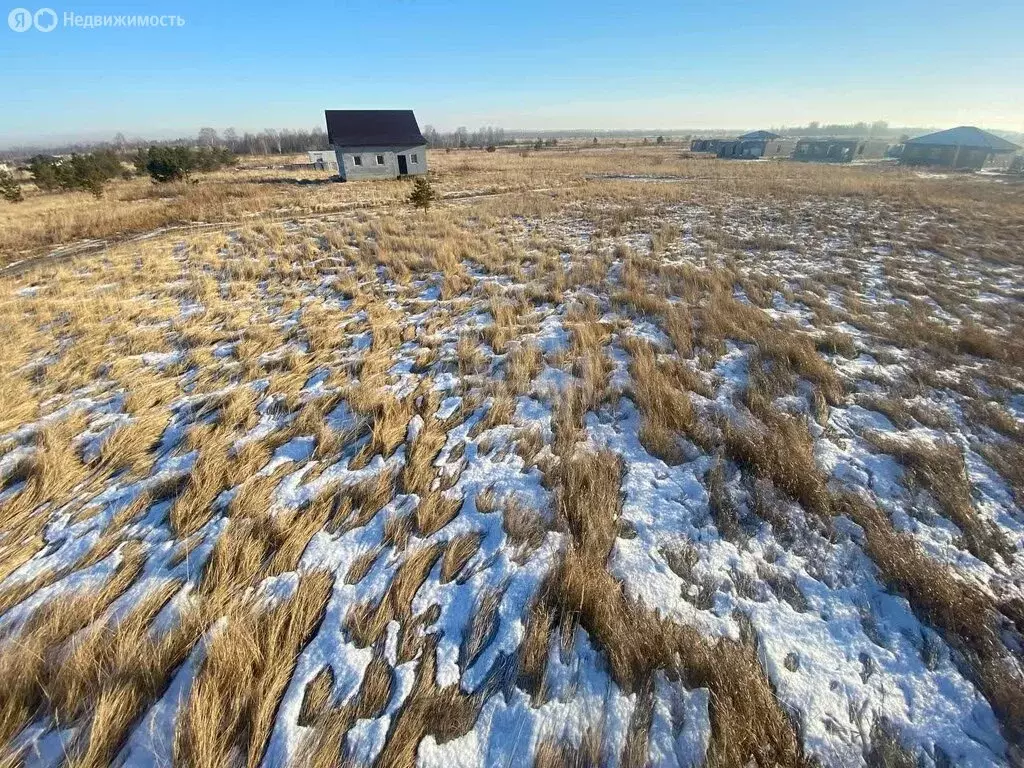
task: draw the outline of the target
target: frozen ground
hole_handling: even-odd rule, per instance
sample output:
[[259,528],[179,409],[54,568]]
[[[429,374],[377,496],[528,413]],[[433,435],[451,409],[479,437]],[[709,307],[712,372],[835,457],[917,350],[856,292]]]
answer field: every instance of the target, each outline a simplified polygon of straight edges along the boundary
[[[12,694],[0,707],[0,738],[24,765],[323,764],[459,766],[592,764],[673,766],[735,761],[723,711],[770,717],[702,667],[702,659],[752,653],[749,687],[771,689],[786,732],[755,758],[759,763],[1005,765],[1020,757],[1021,715],[1018,687],[1024,623],[1024,529],[1020,459],[1024,424],[1021,329],[1024,270],[1019,242],[980,243],[978,232],[876,200],[814,199],[778,204],[740,197],[723,206],[678,202],[625,215],[617,202],[569,204],[543,216],[504,216],[472,207],[420,217],[328,218],[158,244],[3,283],[4,320],[13,325],[1,438],[0,671]],[[626,609],[641,624],[696,629],[700,641],[621,672],[629,638],[609,630]],[[587,553],[605,526],[614,534],[587,566],[602,569],[620,586],[570,605],[556,583],[571,553]],[[619,495],[594,493],[570,468],[600,466],[614,456]],[[986,629],[965,630],[950,595],[967,597]],[[877,531],[849,509],[848,496],[881,513]],[[930,580],[962,586],[959,592],[928,591]]]

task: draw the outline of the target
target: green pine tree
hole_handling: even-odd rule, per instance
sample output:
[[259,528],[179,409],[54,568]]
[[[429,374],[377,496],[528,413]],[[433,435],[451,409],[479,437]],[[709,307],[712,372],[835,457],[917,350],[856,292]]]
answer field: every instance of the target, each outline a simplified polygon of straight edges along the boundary
[[23,198],[22,192],[20,186],[9,171],[0,168],[0,197],[10,202],[21,202]]
[[413,206],[424,210],[428,209],[433,201],[437,199],[437,195],[426,176],[417,176],[414,182],[414,187],[408,199]]

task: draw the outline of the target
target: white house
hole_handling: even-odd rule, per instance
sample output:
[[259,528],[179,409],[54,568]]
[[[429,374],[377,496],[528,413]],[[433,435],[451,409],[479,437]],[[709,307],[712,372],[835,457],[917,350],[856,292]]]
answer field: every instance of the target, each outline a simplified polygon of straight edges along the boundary
[[343,180],[374,178],[393,178],[425,174],[427,170],[426,140],[421,133],[412,110],[326,110],[326,118],[329,144],[336,151],[339,174]]

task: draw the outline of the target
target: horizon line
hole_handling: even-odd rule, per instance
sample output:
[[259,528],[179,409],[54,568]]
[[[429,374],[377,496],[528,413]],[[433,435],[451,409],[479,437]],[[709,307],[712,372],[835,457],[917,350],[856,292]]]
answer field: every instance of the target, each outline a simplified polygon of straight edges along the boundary
[[[730,133],[736,131],[763,130],[767,129],[784,131],[810,128],[810,123],[799,125],[770,125],[757,128],[731,126],[710,128],[676,127],[597,128],[592,126],[553,128],[508,128],[494,124],[486,124],[472,129],[467,126],[443,129],[424,121],[423,128],[432,128],[442,134],[450,134],[464,128],[470,134],[488,129],[501,130],[508,134],[555,137],[562,135],[575,138],[579,135],[595,134],[608,136],[637,134],[666,135],[704,133]],[[110,134],[64,138],[53,137],[30,140],[7,140],[0,138],[0,151],[9,152],[22,150],[58,148],[68,146],[110,144],[120,132],[128,143],[162,142],[177,141],[197,138],[200,128],[191,133],[169,134],[162,136],[127,135],[122,131],[116,131]],[[312,128],[287,127],[283,128],[234,129],[239,136],[263,134],[267,131],[285,132],[290,131],[298,132],[311,131],[320,128],[326,134],[326,129],[316,126]],[[887,132],[904,132],[909,130],[930,131],[943,129],[937,125],[905,125],[887,124],[883,130]],[[830,123],[813,120],[819,124],[819,128],[836,127],[851,127],[860,123],[870,128],[873,122],[885,121],[862,121],[843,123]],[[1001,128],[985,128],[979,125],[983,130],[1022,136],[1024,131]],[[216,130],[219,135],[235,126],[228,126]]]

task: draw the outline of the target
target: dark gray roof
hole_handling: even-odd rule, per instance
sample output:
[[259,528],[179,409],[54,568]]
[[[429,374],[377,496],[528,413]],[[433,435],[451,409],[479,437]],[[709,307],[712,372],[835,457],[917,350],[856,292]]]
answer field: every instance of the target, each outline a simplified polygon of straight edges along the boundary
[[929,134],[908,140],[907,144],[916,145],[953,146],[986,149],[997,152],[1011,152],[1017,150],[1018,146],[997,136],[973,126],[960,126],[954,128]]
[[329,144],[336,146],[384,146],[397,145],[412,146],[426,143],[412,110],[325,110]]
[[782,138],[781,135],[769,131],[761,130],[750,132],[737,137],[741,140],[772,140]]

